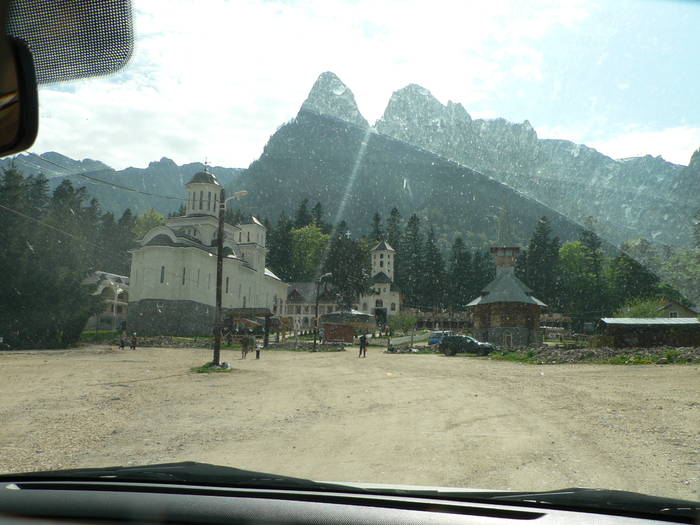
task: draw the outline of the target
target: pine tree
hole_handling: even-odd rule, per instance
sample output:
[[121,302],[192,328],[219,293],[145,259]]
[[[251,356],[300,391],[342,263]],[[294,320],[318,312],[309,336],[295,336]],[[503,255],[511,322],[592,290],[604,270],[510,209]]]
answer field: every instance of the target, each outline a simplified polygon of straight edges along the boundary
[[495,277],[495,268],[493,264],[492,258],[488,252],[480,251],[476,251],[472,257],[472,271],[473,279],[471,283],[471,288],[469,292],[470,300],[479,296],[484,289]]
[[585,229],[580,236],[580,242],[584,249],[584,267],[591,280],[592,284],[588,290],[583,290],[578,293],[584,293],[588,298],[588,309],[585,315],[585,321],[595,321],[607,313],[611,313],[611,308],[608,303],[609,299],[608,294],[607,284],[604,278],[603,271],[604,254],[601,250],[601,241],[597,234],[591,229]]
[[369,238],[372,241],[377,242],[381,241],[384,237],[384,233],[382,229],[381,222],[381,215],[376,211],[372,219],[372,224],[370,233]]
[[304,198],[296,212],[294,226],[296,228],[301,228],[310,224],[313,222],[313,218],[312,214],[308,210],[308,199]]
[[622,252],[610,262],[610,279],[612,307],[617,308],[632,300],[639,299],[649,299],[654,297],[659,291],[659,278],[631,257]]
[[524,270],[523,281],[532,289],[535,296],[552,307],[559,302],[559,270],[558,266],[560,243],[557,237],[551,238],[552,231],[547,218],[543,216],[539,219],[527,251],[523,256]]
[[451,309],[459,311],[465,310],[466,306],[474,297],[471,297],[473,277],[472,262],[471,252],[467,250],[463,240],[461,236],[457,236],[453,243],[450,255],[448,276],[445,288],[447,304]]
[[273,272],[284,281],[288,282],[293,281],[293,269],[292,264],[293,244],[291,232],[292,224],[283,212],[278,219],[276,227],[272,229],[268,235],[268,256],[267,261],[268,265]]
[[370,285],[370,257],[368,252],[359,241],[352,239],[349,232],[345,221],[341,221],[336,228],[336,233],[330,241],[328,252],[323,268],[323,272],[332,274],[327,281],[338,298],[337,303],[340,309],[349,310],[360,295],[368,292]]
[[399,288],[404,292],[407,306],[420,306],[421,279],[424,266],[422,261],[423,257],[424,243],[420,228],[420,220],[417,215],[412,214],[407,223],[406,229],[402,237],[400,254],[395,261],[400,262],[400,270],[395,277],[398,281]]
[[423,256],[421,260],[420,298],[421,305],[431,308],[435,310],[442,307],[444,300],[445,270],[444,265],[444,261],[437,245],[434,229],[431,227],[428,232],[422,252]]
[[401,242],[401,215],[398,209],[395,206],[391,211],[389,217],[386,222],[386,241],[396,250],[400,249]]

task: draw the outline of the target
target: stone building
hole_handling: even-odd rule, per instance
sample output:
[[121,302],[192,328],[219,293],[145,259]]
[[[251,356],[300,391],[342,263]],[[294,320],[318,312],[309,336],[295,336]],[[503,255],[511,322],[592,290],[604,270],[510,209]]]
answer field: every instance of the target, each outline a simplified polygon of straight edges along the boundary
[[120,330],[124,327],[127,316],[128,299],[129,289],[129,277],[101,271],[94,271],[82,283],[87,284],[95,285],[95,290],[92,295],[99,295],[103,299],[104,307],[102,311],[90,317],[86,323],[85,330],[96,330],[101,329]]
[[[315,282],[294,282],[289,284],[285,316],[289,320],[291,324],[290,328],[296,332],[302,332],[313,330],[314,326],[316,293],[317,288]],[[336,311],[336,296],[330,292],[325,283],[321,283],[319,287],[319,308],[318,312],[319,316]]]
[[491,342],[497,346],[507,347],[540,344],[544,338],[540,328],[540,311],[547,306],[541,301],[532,295],[532,291],[515,276],[515,260],[519,247],[496,247],[491,249],[491,253],[495,255],[496,263],[496,278],[487,285],[479,296],[467,305],[472,315],[473,329],[474,336],[479,340]]
[[[165,223],[149,231],[140,242],[141,246],[132,251],[128,316],[128,330],[145,335],[207,335],[212,333],[215,312],[218,210],[218,204],[221,188],[215,176],[206,171],[195,174],[186,187],[186,212],[184,216],[166,218]],[[265,267],[266,257],[266,229],[255,217],[238,225],[224,224],[224,250],[222,295],[223,310],[234,308],[267,308],[274,316],[284,312],[287,298],[287,285]]]

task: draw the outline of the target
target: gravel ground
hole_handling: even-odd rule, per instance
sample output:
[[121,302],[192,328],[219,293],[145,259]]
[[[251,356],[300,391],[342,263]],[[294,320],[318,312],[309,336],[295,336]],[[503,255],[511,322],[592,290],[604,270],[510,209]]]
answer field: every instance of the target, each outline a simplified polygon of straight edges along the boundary
[[74,467],[141,464],[193,460],[316,479],[534,490],[580,486],[614,488],[698,500],[700,485],[700,364],[620,366],[579,364],[541,366],[460,356],[449,358],[439,355],[390,355],[370,347],[367,359],[358,359],[355,351],[320,353],[265,351],[259,361],[225,350],[222,357],[236,367],[232,373],[194,374],[188,370],[209,360],[211,350],[150,348],[120,351],[112,347],[85,347],[76,350],[0,352],[0,472],[12,472]]

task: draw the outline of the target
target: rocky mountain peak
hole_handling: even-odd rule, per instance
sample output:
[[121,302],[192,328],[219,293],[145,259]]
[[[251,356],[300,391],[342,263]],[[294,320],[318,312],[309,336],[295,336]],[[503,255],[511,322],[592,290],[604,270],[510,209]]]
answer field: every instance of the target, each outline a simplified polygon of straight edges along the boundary
[[698,148],[692,155],[689,163],[688,166],[689,169],[697,172],[700,173],[700,148]]
[[315,83],[301,109],[311,111],[323,115],[333,117],[365,127],[369,126],[366,119],[362,116],[358,108],[352,91],[332,72],[324,72],[319,77]]
[[446,116],[446,108],[434,97],[430,91],[416,84],[410,84],[393,93],[381,119],[382,121],[387,122],[394,120],[411,120],[417,117],[422,118],[440,118]]

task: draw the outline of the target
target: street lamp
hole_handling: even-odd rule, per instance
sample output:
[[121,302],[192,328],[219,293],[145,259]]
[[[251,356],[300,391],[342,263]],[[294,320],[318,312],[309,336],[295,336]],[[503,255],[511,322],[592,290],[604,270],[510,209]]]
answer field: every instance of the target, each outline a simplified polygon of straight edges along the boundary
[[316,291],[315,308],[315,327],[314,334],[313,351],[316,351],[318,331],[319,327],[319,311],[318,313],[319,305],[319,290],[321,282],[324,278],[331,277],[333,273],[329,272],[320,276],[317,281]]
[[216,285],[216,305],[214,335],[213,351],[212,366],[220,366],[220,353],[222,326],[222,290],[223,250],[224,217],[227,200],[238,199],[248,194],[246,190],[235,192],[230,198],[225,198],[225,191],[222,186],[220,194],[217,236],[217,262]]

